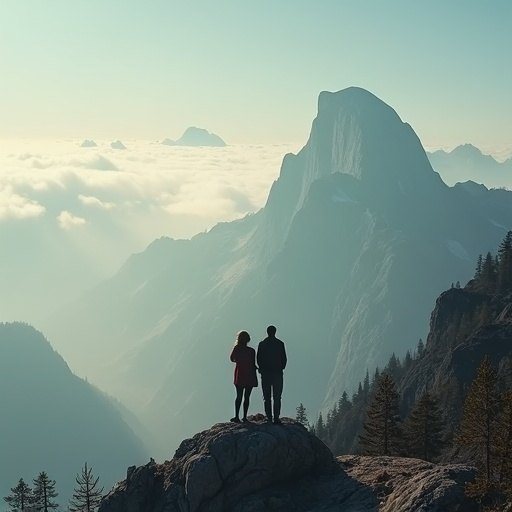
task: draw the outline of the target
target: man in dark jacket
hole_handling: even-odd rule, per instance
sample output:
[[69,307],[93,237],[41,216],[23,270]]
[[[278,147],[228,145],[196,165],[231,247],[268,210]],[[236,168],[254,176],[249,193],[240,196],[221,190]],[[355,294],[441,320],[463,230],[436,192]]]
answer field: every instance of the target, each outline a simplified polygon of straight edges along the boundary
[[[258,346],[257,357],[257,363],[261,378],[262,387],[265,411],[267,418],[267,422],[272,422],[276,424],[280,424],[281,397],[283,388],[283,372],[287,363],[287,358],[284,344],[280,339],[276,338],[276,327],[272,325],[267,327],[267,338],[260,342]],[[273,399],[273,408],[272,405],[271,396]]]

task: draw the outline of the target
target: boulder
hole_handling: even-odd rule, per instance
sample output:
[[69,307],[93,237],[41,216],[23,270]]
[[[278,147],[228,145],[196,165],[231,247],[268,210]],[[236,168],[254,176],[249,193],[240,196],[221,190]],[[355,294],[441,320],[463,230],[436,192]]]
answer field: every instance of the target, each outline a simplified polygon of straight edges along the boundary
[[471,511],[474,504],[464,497],[464,483],[474,477],[474,469],[465,466],[432,464],[414,459],[348,456],[335,459],[329,449],[314,435],[298,422],[285,418],[282,425],[266,424],[262,415],[256,415],[247,424],[220,423],[183,441],[171,460],[158,464],[152,460],[145,466],[128,468],[126,480],[117,484],[103,500],[98,512],[292,512],[381,510],[386,512],[406,510],[425,511]]

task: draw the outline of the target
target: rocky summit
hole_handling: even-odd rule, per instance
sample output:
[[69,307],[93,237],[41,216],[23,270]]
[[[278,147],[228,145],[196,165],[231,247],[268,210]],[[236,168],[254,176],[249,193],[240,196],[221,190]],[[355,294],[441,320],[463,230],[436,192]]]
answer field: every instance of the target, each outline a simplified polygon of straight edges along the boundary
[[460,465],[436,465],[415,459],[351,456],[335,458],[327,447],[301,424],[285,418],[282,425],[267,424],[261,415],[251,417],[248,423],[220,423],[182,442],[172,459],[159,464],[152,460],[144,466],[128,468],[126,479],[115,486],[102,502],[98,512],[255,512],[274,511],[278,512],[317,511],[467,511],[476,510],[476,506],[464,497],[464,483],[474,478],[474,468]]

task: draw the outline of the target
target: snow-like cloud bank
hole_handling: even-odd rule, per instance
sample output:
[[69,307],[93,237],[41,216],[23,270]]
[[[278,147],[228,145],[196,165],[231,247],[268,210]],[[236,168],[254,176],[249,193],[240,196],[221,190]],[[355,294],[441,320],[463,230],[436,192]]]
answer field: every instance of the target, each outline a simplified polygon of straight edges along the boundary
[[27,214],[31,205],[32,213],[48,211],[68,211],[92,223],[94,219],[88,219],[87,209],[103,210],[104,215],[117,216],[118,223],[135,213],[158,219],[158,227],[148,219],[148,237],[166,235],[177,237],[189,237],[212,226],[219,221],[230,221],[263,206],[272,182],[277,178],[284,153],[300,149],[299,145],[259,145],[229,146],[225,148],[208,148],[172,147],[149,141],[124,141],[128,150],[121,152],[112,149],[108,142],[99,142],[97,147],[81,148],[78,141],[4,141],[2,149],[9,148],[0,157],[0,188],[10,190],[1,203],[5,208],[18,209],[23,198]]
[[45,208],[36,201],[29,199],[23,195],[16,193],[12,185],[7,184],[2,186],[0,183],[0,221],[4,219],[26,219],[40,216],[45,212]]
[[52,141],[0,140],[0,239],[2,243],[0,254],[0,288],[5,291],[0,299],[0,321],[17,319],[31,321],[35,313],[41,317],[55,306],[115,273],[130,254],[141,251],[157,237],[187,238],[213,227],[217,222],[235,220],[264,206],[273,181],[278,177],[283,157],[286,153],[300,150],[301,145],[245,145],[220,148],[166,146],[154,141],[123,141],[127,149],[122,151],[112,149],[109,141],[97,141],[97,147],[80,147],[81,141],[71,140]]

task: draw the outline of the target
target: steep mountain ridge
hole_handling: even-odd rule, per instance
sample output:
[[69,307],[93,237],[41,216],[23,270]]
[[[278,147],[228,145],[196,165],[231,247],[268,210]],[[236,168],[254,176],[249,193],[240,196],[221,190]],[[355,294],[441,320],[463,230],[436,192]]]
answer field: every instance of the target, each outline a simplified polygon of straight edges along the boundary
[[86,460],[93,467],[105,486],[111,485],[119,471],[128,463],[147,460],[147,449],[123,418],[128,416],[128,412],[116,407],[110,399],[87,382],[73,375],[66,363],[59,354],[54,351],[44,336],[29,325],[17,323],[8,324],[2,323],[0,327],[0,425],[0,496],[6,496],[10,488],[22,477],[29,483],[44,469],[57,483],[57,489],[62,499],[69,497],[75,484],[74,478]]
[[[231,364],[227,357],[237,330],[247,329],[253,337],[253,343],[264,336],[265,325],[275,323],[279,336],[286,342],[290,360],[285,379],[285,412],[292,413],[300,401],[313,411],[336,401],[345,389],[353,389],[364,370],[383,364],[391,352],[403,352],[427,334],[431,303],[451,281],[470,278],[477,253],[496,247],[512,220],[512,202],[485,190],[476,196],[462,187],[449,188],[431,168],[420,142],[410,125],[404,124],[394,110],[366,90],[351,88],[334,93],[320,93],[318,111],[308,142],[297,155],[285,155],[280,174],[272,186],[264,209],[234,222],[221,224],[189,240],[159,239],[143,253],[131,257],[118,274],[57,315],[47,327],[51,337],[81,372],[144,414],[154,429],[159,449],[182,439],[191,428],[204,428],[213,421],[232,415]],[[79,346],[71,348],[67,342],[72,336]],[[262,407],[256,397],[252,407]]]
[[316,426],[320,438],[330,446],[336,454],[357,453],[362,449],[357,436],[363,432],[363,424],[369,421],[369,412],[379,387],[380,378],[384,373],[394,381],[399,398],[401,419],[404,420],[397,453],[412,455],[417,454],[407,433],[411,420],[412,412],[425,397],[426,390],[442,410],[443,438],[439,455],[442,461],[462,460],[474,463],[478,457],[474,451],[464,452],[456,442],[456,435],[460,430],[463,408],[481,365],[486,357],[497,374],[499,391],[504,392],[512,388],[512,249],[512,231],[508,231],[501,245],[496,259],[489,251],[484,259],[481,255],[477,260],[475,276],[462,288],[458,284],[441,293],[437,299],[431,315],[430,328],[426,343],[419,343],[416,351],[409,351],[402,360],[392,354],[387,364],[374,374],[372,379],[361,372],[359,390],[350,397],[345,393],[335,406],[325,413],[326,422],[318,420]]
[[407,372],[400,384],[404,404],[409,408],[425,389],[431,389],[439,395],[441,404],[450,414],[450,421],[455,424],[459,421],[466,392],[476,375],[478,366],[482,363],[484,356],[488,356],[493,365],[507,384],[511,382],[512,354],[512,310],[510,300],[511,294],[498,295],[481,288],[472,280],[464,289],[453,288],[442,293],[438,299],[432,313],[430,330],[424,354]]

